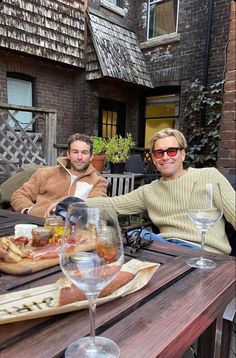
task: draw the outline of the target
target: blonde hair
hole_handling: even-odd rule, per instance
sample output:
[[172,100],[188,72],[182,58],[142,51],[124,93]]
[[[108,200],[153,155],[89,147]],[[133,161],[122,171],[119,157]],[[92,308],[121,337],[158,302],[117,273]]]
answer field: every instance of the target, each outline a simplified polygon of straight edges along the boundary
[[151,151],[153,151],[155,143],[158,139],[162,138],[171,137],[171,136],[175,137],[178,142],[181,149],[186,149],[187,145],[187,142],[183,133],[176,129],[168,128],[164,128],[166,129],[162,129],[155,133],[153,137],[151,139],[149,143],[150,145]]

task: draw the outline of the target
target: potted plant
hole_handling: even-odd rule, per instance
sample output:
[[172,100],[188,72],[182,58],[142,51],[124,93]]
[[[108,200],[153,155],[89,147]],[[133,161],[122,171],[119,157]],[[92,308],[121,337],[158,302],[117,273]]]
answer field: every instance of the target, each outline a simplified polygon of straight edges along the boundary
[[135,146],[135,142],[134,142],[132,137],[131,134],[127,134],[125,138],[124,138],[120,135],[116,135],[113,137],[107,140],[106,151],[106,159],[110,164],[111,172],[116,173],[121,173],[124,171],[125,163],[129,156],[130,150],[131,148]]
[[101,137],[96,136],[92,136],[93,146],[93,153],[94,157],[92,161],[93,162],[91,162],[95,169],[101,172],[104,171],[104,165],[106,157],[105,153],[106,151],[106,140]]

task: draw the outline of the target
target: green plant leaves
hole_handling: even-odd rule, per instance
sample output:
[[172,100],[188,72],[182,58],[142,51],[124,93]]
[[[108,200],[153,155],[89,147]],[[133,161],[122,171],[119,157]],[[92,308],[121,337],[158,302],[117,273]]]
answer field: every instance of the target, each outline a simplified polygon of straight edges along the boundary
[[106,157],[107,161],[113,163],[113,164],[118,163],[124,162],[128,159],[129,155],[130,149],[135,146],[135,143],[132,138],[131,134],[127,134],[127,135],[124,139],[121,135],[117,135],[107,140],[106,151]]
[[200,167],[203,166],[214,166],[216,165],[218,150],[218,145],[220,137],[220,132],[219,134],[221,116],[223,99],[223,81],[211,84],[206,90],[197,78],[186,91],[186,95],[188,96],[187,103],[184,113],[185,134],[188,144],[185,163],[187,167],[192,166]]

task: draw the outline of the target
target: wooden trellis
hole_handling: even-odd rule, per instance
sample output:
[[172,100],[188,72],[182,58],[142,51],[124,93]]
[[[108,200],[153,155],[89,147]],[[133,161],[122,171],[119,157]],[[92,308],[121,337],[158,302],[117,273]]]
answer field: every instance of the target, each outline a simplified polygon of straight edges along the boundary
[[[6,178],[19,167],[22,163],[29,163],[53,165],[55,164],[57,155],[56,150],[53,145],[56,141],[56,110],[24,106],[20,106],[4,104],[0,104],[0,175]],[[16,117],[17,113],[21,112],[32,112],[32,119],[28,124],[23,127],[20,122]],[[33,127],[35,131],[31,131]]]

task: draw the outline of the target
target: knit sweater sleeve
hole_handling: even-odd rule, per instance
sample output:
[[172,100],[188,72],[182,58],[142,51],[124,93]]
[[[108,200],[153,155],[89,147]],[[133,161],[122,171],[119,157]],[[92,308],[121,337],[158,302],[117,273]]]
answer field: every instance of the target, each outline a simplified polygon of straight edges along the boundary
[[221,196],[223,208],[223,214],[226,220],[232,224],[235,230],[236,228],[236,193],[235,191],[229,182],[217,169],[213,168],[211,168],[213,178],[219,184],[221,192]]
[[233,225],[234,229],[236,229],[236,195],[235,191],[229,182],[218,170],[214,169],[214,171],[216,178],[220,185],[222,199],[223,207],[223,212],[225,219]]
[[102,197],[90,198],[86,199],[86,203],[90,206],[95,207],[103,207],[107,205],[112,205],[115,209],[117,213],[122,215],[135,214],[146,211],[145,205],[144,192],[144,186],[143,186],[127,194],[113,197],[101,198]]

